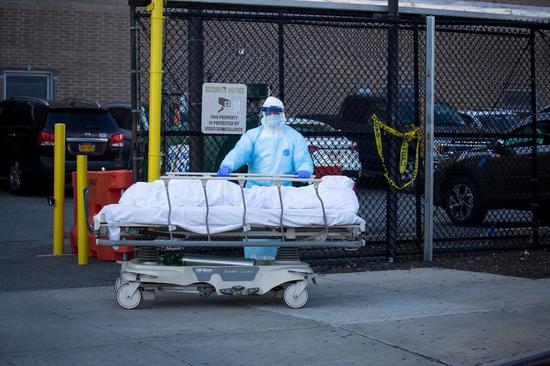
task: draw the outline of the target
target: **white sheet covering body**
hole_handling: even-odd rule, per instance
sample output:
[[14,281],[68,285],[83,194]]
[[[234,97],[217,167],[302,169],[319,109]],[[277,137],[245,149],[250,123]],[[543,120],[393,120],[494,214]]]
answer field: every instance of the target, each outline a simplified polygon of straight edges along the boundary
[[[120,231],[117,227],[122,224],[167,225],[169,209],[167,196],[164,182],[159,180],[151,183],[138,182],[125,191],[118,203],[105,206],[94,218],[94,225],[97,230],[101,222],[107,223],[109,228],[109,237],[113,240],[118,239]],[[174,179],[169,181],[168,189],[171,209],[170,224],[195,233],[206,234],[206,202],[203,188],[200,180],[186,180]],[[206,187],[209,211],[208,216],[208,225],[210,233],[216,233],[243,228],[243,200],[240,186],[227,180],[209,180]],[[318,190],[325,208],[328,226],[341,225],[364,224],[364,220],[356,215],[360,205],[353,189],[353,181],[345,176],[324,176]],[[312,184],[304,187],[281,187],[283,206],[283,225],[291,227],[304,227],[325,224],[320,201]],[[253,226],[268,226],[279,227],[281,210],[280,200],[277,186],[265,187],[255,186],[251,188],[244,188],[244,196],[246,204],[246,224]]]

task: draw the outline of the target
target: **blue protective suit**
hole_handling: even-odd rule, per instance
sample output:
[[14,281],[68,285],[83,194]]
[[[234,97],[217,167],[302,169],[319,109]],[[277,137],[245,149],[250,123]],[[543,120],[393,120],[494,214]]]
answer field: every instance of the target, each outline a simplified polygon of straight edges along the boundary
[[[246,164],[249,166],[248,173],[294,174],[300,170],[313,172],[313,163],[309,153],[307,143],[301,134],[286,124],[273,131],[263,126],[252,129],[246,132],[240,139],[235,146],[226,156],[221,165],[229,167],[232,172]],[[266,186],[270,186],[274,183],[266,181],[247,181],[247,187],[255,185]],[[286,185],[291,185],[287,181]]]
[[[291,174],[295,174],[299,171],[313,173],[313,162],[309,153],[307,143],[300,133],[285,124],[284,109],[282,102],[276,98],[270,97],[264,102],[264,107],[274,106],[282,111],[279,115],[274,117],[266,113],[262,119],[262,126],[247,131],[240,139],[235,146],[226,156],[220,166],[234,171],[247,164],[249,173]],[[260,259],[274,259],[277,253],[277,247],[244,247],[245,258]],[[274,182],[264,181],[247,181],[246,187],[255,185],[264,186],[272,186]],[[291,185],[287,181],[284,185]]]

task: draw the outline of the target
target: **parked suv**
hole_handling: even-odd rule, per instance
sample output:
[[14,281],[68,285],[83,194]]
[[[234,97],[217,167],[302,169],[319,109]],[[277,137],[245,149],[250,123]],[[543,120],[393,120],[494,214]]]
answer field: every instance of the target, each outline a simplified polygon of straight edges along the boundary
[[[510,209],[533,210],[532,202],[535,198],[541,218],[546,222],[550,222],[550,112],[537,115],[536,131],[539,136],[535,142],[532,137],[533,127],[530,117],[519,122],[507,131],[508,138],[501,140],[497,140],[483,148],[462,152],[440,162],[434,173],[434,204],[443,207],[454,224],[459,225],[479,225],[485,218],[489,209]],[[533,151],[536,147],[536,161],[533,160]],[[537,188],[536,196],[532,196],[536,184]]]
[[66,148],[65,155],[67,176],[76,169],[76,154],[88,155],[88,170],[104,170],[122,169],[124,165],[122,154],[124,139],[123,133],[107,110],[100,107],[97,103],[75,99],[51,102],[31,97],[15,97],[0,102],[0,175],[8,176],[10,190],[19,195],[38,183],[44,183],[53,177],[54,137],[54,124],[59,123],[66,123]]

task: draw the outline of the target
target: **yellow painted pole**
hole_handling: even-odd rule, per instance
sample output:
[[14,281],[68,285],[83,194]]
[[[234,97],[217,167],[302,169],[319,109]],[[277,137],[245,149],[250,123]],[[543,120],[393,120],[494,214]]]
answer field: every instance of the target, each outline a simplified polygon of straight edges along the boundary
[[84,202],[84,191],[87,186],[87,155],[77,155],[77,225],[78,233],[77,231],[78,261],[78,265],[88,265],[88,234]]
[[149,182],[159,179],[160,175],[160,131],[161,109],[162,68],[162,57],[163,19],[163,14],[164,0],[153,0],[147,9],[151,11],[151,39],[150,62],[150,76],[149,117],[148,178]]
[[59,123],[55,123],[55,129],[54,152],[54,226],[53,249],[53,255],[62,255],[64,252],[64,218],[65,196],[65,124]]

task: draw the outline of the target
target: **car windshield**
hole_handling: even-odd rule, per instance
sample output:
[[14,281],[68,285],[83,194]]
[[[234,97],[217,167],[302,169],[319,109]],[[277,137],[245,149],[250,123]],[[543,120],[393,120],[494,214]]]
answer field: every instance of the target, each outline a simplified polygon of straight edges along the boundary
[[87,110],[69,109],[67,110],[53,110],[48,113],[45,128],[49,129],[53,129],[56,123],[64,123],[66,126],[67,132],[95,132],[93,131],[110,133],[120,131],[113,117],[106,110]]
[[293,122],[289,123],[289,125],[296,130],[300,132],[333,132],[337,131],[337,130],[330,126],[326,124],[316,123],[292,123]]
[[517,122],[516,118],[511,114],[485,114],[477,116],[477,118],[481,124],[483,128],[490,131],[494,130],[503,131],[509,131]]

